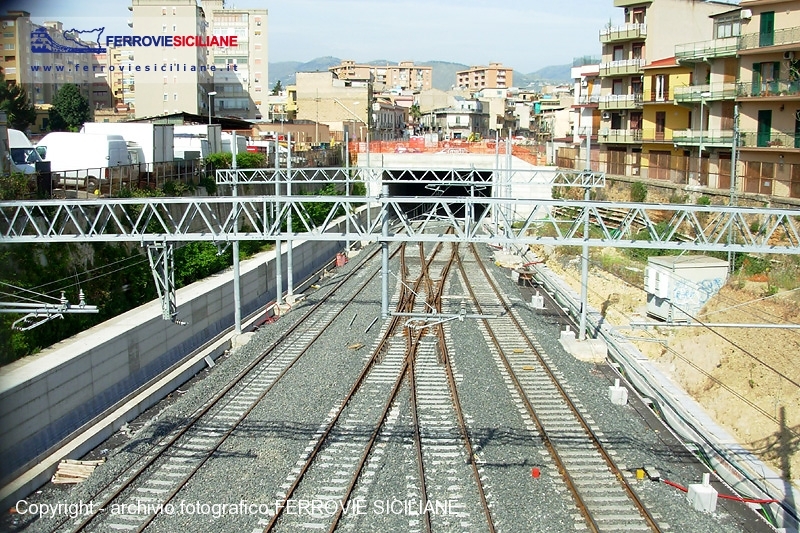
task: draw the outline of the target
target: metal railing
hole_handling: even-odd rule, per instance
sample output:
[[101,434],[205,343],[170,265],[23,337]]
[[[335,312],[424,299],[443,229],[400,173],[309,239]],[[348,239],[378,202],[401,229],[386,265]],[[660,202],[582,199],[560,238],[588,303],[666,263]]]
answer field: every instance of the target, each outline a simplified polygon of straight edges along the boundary
[[615,41],[635,39],[646,37],[647,33],[647,25],[643,23],[637,23],[633,24],[626,24],[619,26],[605,28],[601,30],[599,36],[600,42],[604,44]]
[[672,141],[677,144],[693,146],[698,146],[701,144],[705,147],[732,147],[733,138],[734,134],[733,130],[703,130],[686,129],[682,130],[674,130],[672,133]]
[[635,94],[615,95],[602,95],[599,100],[599,106],[602,110],[625,109],[635,109],[641,107],[643,97],[642,93],[633,93]]
[[728,37],[726,38],[716,39],[707,41],[676,45],[675,50],[675,56],[677,61],[700,61],[720,57],[730,57],[735,56],[739,46],[739,37]]
[[779,29],[770,34],[754,33],[743,35],[739,37],[739,50],[746,50],[765,47],[800,43],[800,27]]
[[[674,87],[673,92],[674,100],[679,103],[699,103],[703,101],[707,102],[719,100],[734,99],[738,93],[737,84],[733,82],[727,83],[720,82],[702,85],[680,86]],[[704,94],[708,94],[708,96],[701,96]]]
[[600,64],[599,76],[624,75],[636,74],[640,72],[645,63],[644,59],[631,59],[627,60],[619,60]]
[[598,93],[597,95],[593,94],[591,95],[581,94],[578,99],[577,104],[582,105],[598,104],[602,98]]
[[598,140],[601,143],[638,143],[642,141],[642,130],[634,130],[612,129],[609,130],[601,129],[599,133]]
[[190,188],[199,184],[200,178],[205,176],[206,168],[202,160],[190,160],[158,163],[126,165],[114,167],[93,168],[55,171],[51,171],[52,195],[57,197],[119,196],[135,189],[150,190],[161,189],[169,182],[181,183],[176,189]]
[[800,95],[800,80],[768,80],[770,81],[750,82],[741,82],[737,84],[737,96],[742,97],[758,97],[781,96],[796,96]]
[[774,131],[764,132],[745,131],[740,133],[740,146],[747,148],[755,148],[796,149],[800,148],[800,136],[794,133]]

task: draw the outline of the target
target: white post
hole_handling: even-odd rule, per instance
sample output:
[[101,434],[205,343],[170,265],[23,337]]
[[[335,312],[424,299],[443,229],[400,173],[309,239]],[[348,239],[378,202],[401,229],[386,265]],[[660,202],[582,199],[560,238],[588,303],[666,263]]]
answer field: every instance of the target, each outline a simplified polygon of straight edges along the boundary
[[[241,334],[241,298],[240,275],[239,244],[239,240],[235,237],[238,232],[238,206],[236,206],[237,211],[237,215],[234,219],[234,239],[232,244],[233,266],[234,313],[235,329],[236,334]],[[233,197],[238,197],[238,186],[237,184],[238,178],[236,157],[237,155],[237,136],[235,130],[232,135],[232,168],[234,171],[234,182],[232,192]]]
[[[276,277],[276,305],[282,305],[282,295],[283,291],[282,286],[283,281],[282,276],[282,248],[280,239],[276,239],[275,243],[276,255],[275,259]],[[276,207],[276,222],[280,214],[280,197],[281,193],[280,189],[279,156],[279,143],[276,137],[275,146],[275,185]],[[280,233],[280,226],[278,230]]]

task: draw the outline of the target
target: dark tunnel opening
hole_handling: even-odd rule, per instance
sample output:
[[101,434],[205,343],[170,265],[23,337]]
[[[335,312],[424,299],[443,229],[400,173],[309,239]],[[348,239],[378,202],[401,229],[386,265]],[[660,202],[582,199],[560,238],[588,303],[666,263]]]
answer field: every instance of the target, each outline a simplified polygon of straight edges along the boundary
[[[480,198],[492,196],[492,170],[480,171],[472,170],[463,172],[444,170],[440,171],[422,170],[415,172],[411,170],[405,170],[401,172],[386,171],[394,181],[389,183],[389,195],[393,197],[420,197],[420,202],[403,204],[406,214],[413,218],[424,215],[428,216],[435,205],[424,201],[424,197],[467,197],[473,197]],[[451,210],[456,217],[463,218],[465,214],[466,204],[457,204],[451,204]],[[474,219],[481,217],[487,208],[487,204],[477,203],[475,207]],[[438,206],[433,216],[444,216],[448,215]],[[462,180],[466,181],[463,185],[458,183]],[[419,179],[423,182],[414,181]]]

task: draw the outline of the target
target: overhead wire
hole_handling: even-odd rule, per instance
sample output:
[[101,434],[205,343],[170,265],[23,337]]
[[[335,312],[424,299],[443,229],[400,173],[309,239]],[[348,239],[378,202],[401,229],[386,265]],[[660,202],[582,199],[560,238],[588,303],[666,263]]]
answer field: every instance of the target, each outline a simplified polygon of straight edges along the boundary
[[[664,346],[665,349],[676,356],[712,381],[761,414],[776,423],[780,423],[778,419],[767,411],[739,393],[734,389],[714,376],[710,373],[699,366],[684,355],[669,346]],[[765,365],[778,375],[786,379],[796,386],[800,387],[800,385],[792,379],[768,365]],[[760,362],[762,362],[756,356],[720,335],[725,340],[735,345],[738,349]],[[644,290],[644,287],[639,287],[628,281],[616,276],[615,277],[624,283],[636,289]],[[604,296],[594,289],[587,287],[587,290],[601,297]],[[630,321],[633,317],[622,311],[617,311]],[[579,279],[570,272],[565,270],[565,274],[575,280]],[[652,340],[658,338],[647,330],[646,332]],[[800,434],[787,427],[787,430],[794,434],[800,436]],[[710,329],[714,330],[708,326],[704,326]],[[592,262],[597,266],[597,263]]]

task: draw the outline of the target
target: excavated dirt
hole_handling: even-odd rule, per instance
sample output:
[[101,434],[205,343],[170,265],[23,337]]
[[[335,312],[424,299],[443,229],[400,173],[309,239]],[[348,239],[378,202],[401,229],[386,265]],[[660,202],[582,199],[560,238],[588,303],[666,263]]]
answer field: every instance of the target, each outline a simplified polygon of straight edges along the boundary
[[[640,350],[698,402],[716,422],[726,429],[742,444],[800,489],[800,329],[760,329],[739,327],[713,328],[686,327],[674,328],[664,327],[625,331],[633,337],[646,338],[650,341],[634,341]],[[800,290],[780,293],[765,300],[766,283],[731,279],[715,298],[710,299],[697,318],[705,323],[800,323]],[[646,316],[646,296],[642,288],[644,274],[629,266],[630,278],[641,277],[636,287],[607,272],[594,267],[590,269],[589,302],[592,307],[601,311],[609,322],[618,327],[626,327],[633,321],[656,321]],[[579,257],[560,255],[552,249],[533,249],[554,272],[561,276],[576,292],[580,293]],[[592,256],[592,264],[601,264],[599,254],[613,261],[620,252],[612,249],[605,249]]]

